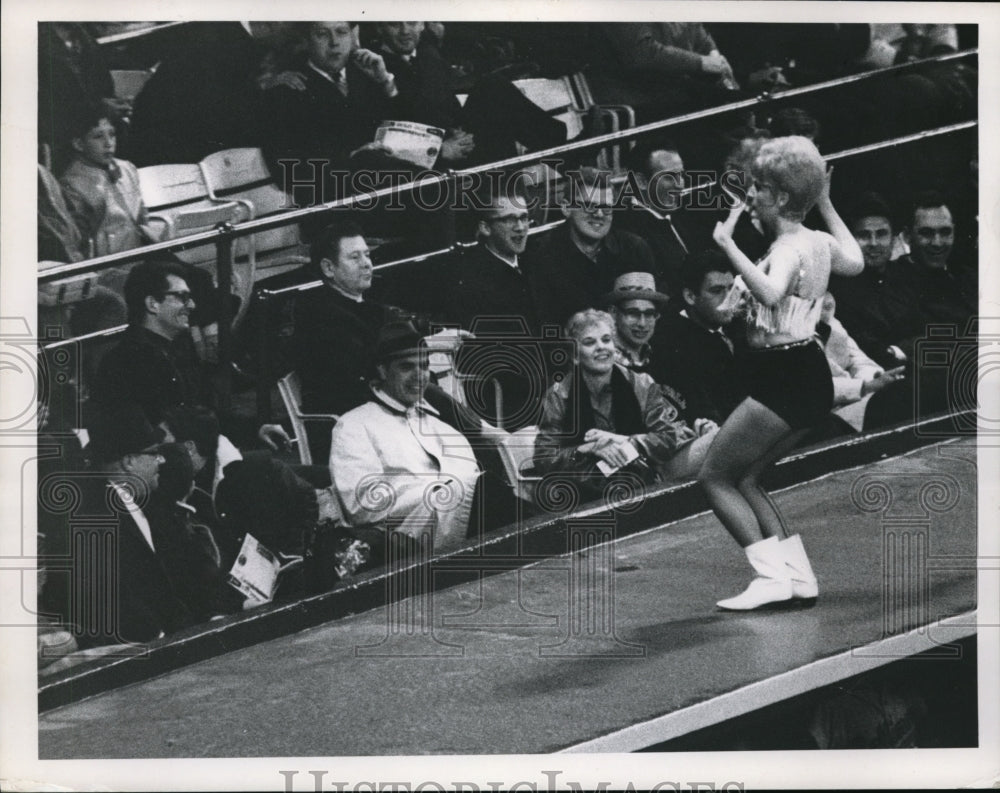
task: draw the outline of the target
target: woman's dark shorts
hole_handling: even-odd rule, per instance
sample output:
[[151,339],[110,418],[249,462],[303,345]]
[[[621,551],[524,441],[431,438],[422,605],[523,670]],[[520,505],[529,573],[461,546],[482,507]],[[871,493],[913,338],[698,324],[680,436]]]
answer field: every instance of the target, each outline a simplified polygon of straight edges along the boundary
[[785,345],[749,350],[741,359],[740,370],[751,397],[760,402],[780,417],[794,429],[802,429],[818,425],[832,409],[834,393],[830,368],[822,348],[814,339]]

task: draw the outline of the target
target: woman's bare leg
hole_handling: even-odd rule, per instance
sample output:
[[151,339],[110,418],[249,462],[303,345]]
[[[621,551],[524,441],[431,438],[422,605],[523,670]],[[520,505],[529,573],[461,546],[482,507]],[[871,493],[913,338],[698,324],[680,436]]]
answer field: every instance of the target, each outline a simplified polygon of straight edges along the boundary
[[770,494],[760,485],[760,478],[765,472],[792,449],[809,431],[804,429],[795,431],[780,440],[761,458],[753,465],[738,485],[739,490],[756,516],[761,531],[764,538],[775,536],[780,540],[787,538],[789,534],[782,515]]
[[754,509],[738,486],[758,463],[792,432],[789,425],[777,415],[756,400],[748,398],[736,408],[720,429],[706,457],[698,478],[716,515],[734,538],[744,548],[760,540],[765,536]]

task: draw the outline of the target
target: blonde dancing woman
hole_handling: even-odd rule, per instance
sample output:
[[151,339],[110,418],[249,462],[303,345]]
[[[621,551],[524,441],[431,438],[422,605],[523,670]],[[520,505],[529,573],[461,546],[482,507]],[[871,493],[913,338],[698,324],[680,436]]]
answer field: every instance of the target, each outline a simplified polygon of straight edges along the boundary
[[[715,513],[743,549],[756,575],[744,592],[716,604],[724,610],[749,610],[771,605],[798,606],[814,604],[819,588],[799,535],[789,535],[778,508],[760,484],[761,476],[833,408],[833,391],[830,369],[814,335],[830,273],[851,276],[863,271],[861,249],[829,200],[830,174],[812,141],[800,136],[773,139],[762,146],[750,170],[754,181],[748,192],[746,206],[736,205],[725,222],[716,225],[713,238],[735,267],[746,290],[749,352],[741,363],[749,395],[726,420],[709,451],[698,478]],[[741,211],[751,210],[774,240],[765,256],[755,265],[733,243],[732,234]],[[814,205],[819,211],[830,233],[805,228],[801,222]]]

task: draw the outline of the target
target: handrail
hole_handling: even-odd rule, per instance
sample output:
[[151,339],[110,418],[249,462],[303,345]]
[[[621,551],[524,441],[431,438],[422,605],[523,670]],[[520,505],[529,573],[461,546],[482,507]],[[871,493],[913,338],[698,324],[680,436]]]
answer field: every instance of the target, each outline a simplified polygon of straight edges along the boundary
[[[941,135],[948,134],[972,128],[978,125],[978,121],[973,120],[949,125],[836,152],[823,156],[826,161],[836,160],[867,153]],[[456,250],[474,247],[477,243],[466,244],[460,243],[449,247],[436,250],[405,259],[385,263],[375,266],[375,271],[383,271],[403,264],[416,262],[443,255]],[[123,331],[127,326],[121,325],[115,327],[63,340],[59,340],[42,345],[42,349],[49,350],[77,342],[84,342],[115,335]],[[300,291],[305,291],[320,286],[322,282],[318,280],[294,285],[275,290],[263,289],[257,291],[257,297],[265,299]],[[530,228],[528,234],[533,235],[541,233],[562,225],[564,221],[560,220]],[[713,183],[705,183],[697,187],[685,188],[685,194],[710,187]],[[101,261],[112,257],[102,257],[91,261]],[[132,250],[128,253],[134,254],[135,250],[149,250],[145,248]],[[209,235],[218,235],[220,232],[210,232]],[[130,258],[142,258],[134,255]]]
[[775,93],[763,93],[755,97],[677,116],[628,129],[593,137],[467,169],[447,171],[409,182],[355,195],[318,205],[232,225],[224,231],[212,230],[115,254],[51,268],[38,275],[39,282],[44,283],[82,272],[96,272],[117,264],[144,258],[154,253],[181,250],[201,244],[218,242],[220,234],[240,237],[281,227],[331,210],[351,208],[360,203],[410,192],[417,188],[428,187],[487,172],[532,164],[563,154],[637,138],[681,124],[757,105],[916,68],[929,64],[959,59],[978,54],[978,47],[955,53],[947,53],[894,66],[873,70]]
[[[972,128],[978,126],[978,120],[960,122],[889,139],[844,150],[823,156],[824,161],[828,162],[868,153],[924,139]],[[685,188],[678,193],[682,195],[688,195],[705,190],[717,184],[717,180],[712,180]]]
[[602,146],[659,131],[681,124],[788,98],[913,69],[932,63],[958,59],[978,54],[978,47],[958,52],[943,54],[888,67],[868,71],[774,93],[764,92],[754,97],[709,108],[586,139],[455,172],[457,176],[470,175],[543,161],[553,155]]

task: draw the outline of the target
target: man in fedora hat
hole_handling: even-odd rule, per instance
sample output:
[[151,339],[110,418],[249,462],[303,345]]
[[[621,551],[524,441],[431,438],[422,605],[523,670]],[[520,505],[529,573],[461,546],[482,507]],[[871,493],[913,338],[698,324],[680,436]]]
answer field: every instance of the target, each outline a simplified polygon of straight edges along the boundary
[[[152,494],[159,485],[160,467],[164,461],[163,431],[149,424],[138,405],[125,403],[112,411],[99,410],[91,427],[91,441],[87,449],[93,469],[67,480],[66,475],[40,483],[39,508],[49,519],[39,521],[44,530],[48,574],[40,605],[46,612],[57,614],[69,627],[81,647],[149,641],[195,621],[183,600],[184,592],[176,592],[176,572],[155,546],[158,530],[156,512],[150,510]],[[58,488],[70,487],[75,497],[69,500],[56,498]]]
[[415,538],[436,554],[460,544],[466,536],[480,470],[470,444],[461,433],[440,419],[437,411],[423,399],[429,380],[428,347],[410,321],[393,321],[379,329],[374,350],[377,378],[373,383],[369,401],[342,415],[332,431],[330,461],[331,477],[342,506],[345,520],[354,527],[378,524]]

